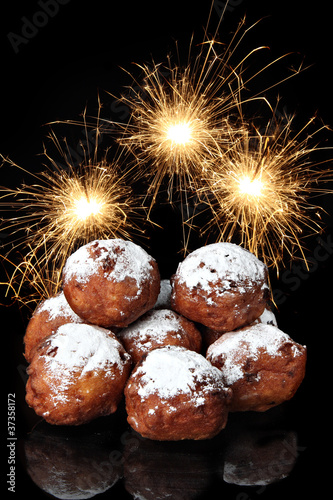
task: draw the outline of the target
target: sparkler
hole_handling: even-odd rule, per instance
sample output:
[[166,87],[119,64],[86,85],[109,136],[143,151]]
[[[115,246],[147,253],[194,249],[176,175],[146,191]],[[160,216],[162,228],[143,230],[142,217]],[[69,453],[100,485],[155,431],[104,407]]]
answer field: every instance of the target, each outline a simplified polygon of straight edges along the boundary
[[[255,25],[245,29],[243,20],[239,25],[229,44],[218,53],[220,44],[215,41],[216,36],[201,43],[199,53],[195,58],[191,59],[192,41],[189,48],[189,60],[186,66],[174,65],[170,56],[166,66],[152,62],[153,66],[136,64],[142,73],[142,83],[135,79],[128,96],[124,95],[121,99],[130,109],[131,115],[128,125],[120,125],[121,135],[118,142],[126,147],[132,158],[132,167],[138,177],[147,176],[149,183],[147,195],[151,197],[150,210],[156,201],[157,195],[166,181],[169,201],[172,202],[174,192],[185,193],[187,203],[189,195],[199,189],[207,167],[207,163],[220,155],[221,150],[227,150],[242,133],[242,123],[239,119],[238,108],[246,100],[241,98],[241,92],[248,86],[249,82],[261,74],[281,58],[275,60],[245,78],[245,64],[251,56],[266,47],[258,47],[251,51],[235,65],[231,65],[231,60],[244,37]],[[251,96],[250,100],[263,99],[259,93]]]
[[[61,156],[65,169],[43,149],[49,165],[42,173],[32,174],[33,185],[24,184],[16,189],[1,189],[0,206],[17,210],[17,215],[8,219],[4,228],[14,240],[12,250],[4,256],[9,263],[11,252],[20,251],[24,255],[19,264],[12,263],[15,269],[7,284],[17,298],[22,296],[21,289],[26,280],[39,296],[56,294],[61,284],[61,270],[69,254],[78,246],[96,238],[130,237],[130,232],[137,229],[134,220],[138,206],[128,185],[130,176],[135,180],[148,179],[147,195],[150,199],[148,219],[162,187],[166,187],[171,204],[175,192],[180,193],[184,246],[186,254],[197,205],[205,202],[213,218],[201,229],[201,234],[218,229],[218,240],[238,242],[269,265],[278,268],[286,252],[292,256],[298,247],[304,259],[303,236],[305,230],[320,230],[320,221],[311,217],[321,209],[309,201],[311,195],[327,192],[318,184],[333,178],[332,171],[319,169],[309,163],[309,156],[319,149],[308,145],[309,136],[304,140],[299,140],[307,125],[292,137],[291,120],[276,126],[272,134],[270,121],[264,133],[250,131],[250,125],[244,118],[242,107],[248,101],[262,100],[270,106],[264,95],[266,91],[299,73],[303,65],[289,75],[244,99],[243,95],[250,83],[286,55],[274,60],[249,74],[246,66],[250,58],[266,47],[256,47],[233,65],[234,55],[246,35],[257,23],[246,29],[243,19],[226,46],[216,41],[219,24],[212,39],[206,35],[195,58],[191,57],[193,38],[190,44],[187,64],[177,66],[169,55],[166,64],[137,64],[143,83],[134,78],[129,94],[120,98],[131,110],[128,124],[117,124],[121,133],[118,141],[125,151],[124,157],[130,161],[126,176],[119,169],[116,161],[108,162],[108,150],[100,160],[98,146],[101,129],[98,115],[95,146],[91,151],[87,140],[87,149],[82,145],[82,163],[75,167],[66,139],[63,146],[52,131],[50,137]],[[12,167],[28,172],[9,160]],[[194,201],[191,209],[189,203],[192,196]]]
[[41,299],[50,298],[58,291],[61,281],[61,272],[53,260],[41,263],[34,249],[29,245],[26,246],[26,255],[15,255],[11,258],[7,257],[2,257],[4,261],[4,267],[7,279],[6,282],[0,284],[4,286],[6,290],[6,295],[11,301],[26,306],[29,310],[33,311]]
[[63,145],[52,130],[49,136],[61,154],[62,165],[50,156],[44,147],[44,154],[48,162],[46,170],[36,174],[31,174],[8,159],[11,168],[17,168],[31,175],[33,179],[32,185],[23,184],[17,189],[1,189],[0,204],[3,210],[15,209],[17,214],[6,221],[2,230],[10,234],[13,246],[6,255],[8,261],[15,250],[23,253],[24,257],[15,268],[8,287],[13,291],[16,286],[20,291],[24,280],[34,287],[42,291],[43,295],[52,295],[58,291],[61,284],[61,270],[67,258],[77,247],[94,239],[104,239],[116,237],[131,238],[130,232],[139,230],[134,221],[138,214],[135,198],[127,179],[115,162],[110,163],[107,158],[107,153],[99,160],[97,148],[99,129],[97,128],[95,149],[90,153],[89,146],[82,150],[83,163],[75,167],[66,140]]
[[131,119],[119,141],[123,145],[133,154],[135,170],[140,175],[146,175],[149,180],[148,195],[152,196],[152,206],[164,180],[169,178],[169,198],[172,199],[173,188],[186,191],[194,190],[205,166],[206,159],[217,151],[217,141],[222,143],[229,126],[226,117],[221,124],[216,116],[217,111],[209,98],[197,88],[191,79],[189,67],[182,73],[178,67],[172,68],[170,64],[169,71],[169,78],[166,82],[160,72],[161,68],[156,65],[152,70],[147,66],[141,66],[145,78],[144,94],[137,93],[132,102],[127,98],[125,99],[132,109]]
[[[282,123],[270,121],[263,133],[244,131],[243,137],[226,153],[221,154],[218,162],[215,162],[206,179],[207,185],[202,190],[212,214],[212,221],[203,228],[203,232],[215,228],[218,232],[218,241],[233,241],[239,243],[278,271],[279,265],[286,253],[292,257],[298,249],[305,261],[303,241],[306,233],[315,233],[321,229],[320,213],[322,209],[310,201],[313,196],[333,192],[320,185],[333,180],[333,170],[320,168],[320,164],[326,161],[312,162],[312,155],[323,149],[315,145],[309,146],[310,139],[325,127],[320,128],[311,135],[305,132],[313,121],[312,119],[296,134],[292,133],[292,117]],[[300,138],[306,133],[305,140]]]

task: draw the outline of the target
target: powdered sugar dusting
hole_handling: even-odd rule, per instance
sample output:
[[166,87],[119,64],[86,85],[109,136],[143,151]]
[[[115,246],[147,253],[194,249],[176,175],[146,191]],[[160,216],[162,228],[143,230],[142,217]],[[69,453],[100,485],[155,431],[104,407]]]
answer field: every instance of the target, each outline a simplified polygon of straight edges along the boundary
[[176,275],[180,283],[185,283],[189,289],[196,287],[208,292],[213,284],[221,280],[221,289],[228,290],[237,285],[240,290],[242,285],[250,286],[264,280],[266,276],[266,266],[251,253],[236,244],[226,243],[215,243],[200,248],[194,251],[185,258],[183,262],[179,264]]
[[[194,405],[199,405],[203,403],[203,391],[216,390],[217,386],[224,388],[220,371],[214,367],[201,355],[197,353],[178,346],[167,346],[151,351],[141,365],[137,370],[136,374],[141,376],[139,384],[138,394],[144,399],[151,394],[157,393],[159,397],[168,399],[181,394],[190,394],[193,399]],[[197,391],[197,384],[201,382],[205,383],[204,387]]]
[[274,312],[266,308],[262,314],[258,319],[259,322],[266,324],[270,324],[274,326],[277,326],[277,322]]
[[83,283],[87,282],[91,276],[103,269],[104,277],[117,282],[121,282],[127,277],[135,279],[139,287],[145,279],[149,279],[152,268],[151,263],[153,259],[146,251],[139,246],[131,242],[120,239],[112,239],[108,240],[95,240],[81,247],[68,258],[64,267],[64,281],[66,282],[74,276],[78,282]]
[[161,344],[162,346],[164,340],[170,332],[178,332],[178,337],[180,340],[185,332],[181,324],[179,315],[173,311],[164,309],[159,309],[155,310],[152,310],[132,324],[128,327],[123,329],[120,334],[120,339],[135,339],[137,347],[147,347],[151,346],[152,342]]
[[[59,327],[55,334],[54,334],[47,339],[48,345],[47,351],[44,357],[47,367],[55,378],[59,383],[57,395],[61,400],[67,396],[63,393],[72,381],[72,377],[74,372],[76,377],[81,377],[87,373],[115,365],[121,370],[125,362],[120,355],[121,345],[117,339],[111,336],[108,330],[93,325],[69,323]],[[123,359],[131,359],[126,352]],[[112,372],[108,372],[112,377]]]
[[67,301],[63,292],[61,292],[55,296],[45,300],[38,308],[38,312],[48,311],[48,317],[47,321],[53,320],[59,316],[65,316],[69,318],[72,322],[77,323],[84,321],[72,310]]
[[244,361],[240,361],[241,359],[252,360],[257,360],[262,352],[266,352],[273,357],[282,356],[284,352],[280,349],[287,343],[291,344],[291,352],[294,357],[303,354],[298,344],[293,341],[290,336],[280,330],[276,327],[269,324],[259,323],[238,331],[230,332],[225,334],[208,348],[207,353],[207,358],[213,363],[222,357],[224,364],[220,369],[227,385],[231,385],[244,376],[244,369],[243,365]]
[[170,303],[171,293],[172,289],[170,280],[168,279],[162,279],[160,283],[160,290],[159,295],[156,302],[154,306],[154,308],[166,308],[170,307]]

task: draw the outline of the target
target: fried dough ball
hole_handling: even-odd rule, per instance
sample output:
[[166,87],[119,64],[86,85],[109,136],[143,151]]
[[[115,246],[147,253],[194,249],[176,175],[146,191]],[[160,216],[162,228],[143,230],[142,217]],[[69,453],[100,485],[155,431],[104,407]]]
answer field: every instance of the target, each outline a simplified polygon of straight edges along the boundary
[[306,357],[306,347],[295,342],[286,334],[273,325],[258,323],[234,332],[226,333],[210,346],[207,351],[207,359],[221,371],[225,385],[232,389],[232,398],[229,411],[257,411],[262,412],[292,398],[300,385],[305,375]]
[[70,307],[62,291],[55,296],[47,299],[40,303],[34,312],[27,326],[24,338],[25,350],[24,355],[29,364],[31,361],[33,348],[43,340],[57,330],[57,328],[66,323],[82,323],[83,321]]
[[160,288],[160,276],[156,261],[144,250],[132,242],[119,239],[111,239],[109,240],[96,240],[81,247],[67,259],[63,272],[63,287],[64,293],[72,309],[87,322],[107,328],[112,327],[123,327],[127,326],[153,307],[156,302]]
[[189,319],[202,324],[221,333],[234,330],[252,322],[262,314],[266,306],[269,293],[267,281],[268,274],[266,266],[251,253],[237,245],[229,243],[216,243],[199,248],[192,252],[179,265],[176,273],[172,278],[172,287],[171,304],[172,308]]
[[115,412],[123,394],[123,390],[131,369],[131,358],[113,333],[102,328],[92,325],[68,323],[60,327],[36,348],[30,365],[27,370],[29,376],[26,388],[26,400],[29,406],[33,408],[37,415],[42,416],[48,423],[62,425],[77,425],[85,423],[97,417],[110,414]]
[[[218,331],[204,326],[201,329],[202,338],[205,350],[206,349],[225,333]],[[275,315],[268,307],[264,311],[251,325],[255,323],[260,323],[269,324],[277,326],[277,323]],[[245,326],[250,326],[249,324]]]
[[166,345],[178,345],[197,352],[201,351],[201,334],[192,322],[173,311],[165,309],[153,309],[141,317],[135,322],[128,327],[123,329],[118,335],[118,337],[128,353],[131,355],[133,362],[137,363],[141,359],[143,355],[156,348]]
[[178,346],[166,346],[149,352],[134,369],[125,388],[125,399],[129,425],[142,436],[153,440],[170,441],[189,439],[198,440],[213,438],[226,426],[228,411],[229,390],[225,388],[220,371],[214,367],[200,354]]

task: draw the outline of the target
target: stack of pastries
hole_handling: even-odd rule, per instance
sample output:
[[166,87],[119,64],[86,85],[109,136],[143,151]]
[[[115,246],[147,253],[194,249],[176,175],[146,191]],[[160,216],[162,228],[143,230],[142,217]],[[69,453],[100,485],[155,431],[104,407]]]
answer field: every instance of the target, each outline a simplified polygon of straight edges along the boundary
[[180,264],[170,280],[161,279],[157,263],[145,250],[130,241],[112,239],[93,241],[81,247],[68,258],[63,270],[62,292],[43,301],[32,315],[25,334],[25,357],[29,363],[26,402],[49,423],[59,425],[81,425],[101,416],[113,414],[124,397],[128,423],[144,437],[155,440],[209,439],[215,436],[226,426],[229,412],[244,411],[264,411],[292,398],[305,376],[306,348],[293,340],[278,328],[274,314],[271,309],[267,267],[251,253],[237,245],[229,243],[216,243],[202,247],[189,254]]

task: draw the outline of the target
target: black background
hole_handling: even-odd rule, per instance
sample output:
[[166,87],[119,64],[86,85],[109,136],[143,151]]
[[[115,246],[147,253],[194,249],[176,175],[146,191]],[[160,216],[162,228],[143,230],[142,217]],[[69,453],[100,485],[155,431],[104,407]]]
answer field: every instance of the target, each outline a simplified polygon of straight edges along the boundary
[[[164,61],[167,53],[174,50],[175,39],[185,54],[193,31],[197,40],[202,40],[210,9],[210,1],[173,0],[166,2],[131,1],[113,2],[71,0],[32,35],[28,42],[19,44],[16,53],[8,37],[9,32],[21,36],[25,18],[31,20],[41,8],[37,1],[15,2],[1,14],[1,120],[0,153],[27,169],[38,170],[41,164],[39,156],[46,133],[44,124],[56,120],[77,119],[87,104],[92,115],[96,114],[98,92],[104,105],[103,113],[112,119],[121,118],[114,100],[107,92],[119,95],[131,81],[119,66],[132,71],[132,62]],[[330,434],[327,417],[330,340],[332,333],[332,243],[332,197],[321,200],[329,214],[325,219],[327,228],[320,241],[315,236],[309,243],[308,255],[313,257],[319,247],[321,257],[312,273],[291,266],[294,287],[290,281],[290,274],[283,273],[274,286],[280,290],[282,298],[277,316],[280,327],[298,341],[308,346],[309,356],[307,376],[295,398],[284,409],[287,425],[297,429],[300,447],[297,463],[290,477],[266,489],[228,488],[224,483],[214,480],[221,491],[215,496],[235,499],[293,497],[296,491],[301,499],[312,485],[318,498],[326,481],[324,452]],[[299,61],[303,58],[311,67],[269,94],[270,98],[279,94],[281,98],[280,109],[291,113],[296,112],[300,124],[316,113],[327,124],[332,126],[331,60],[332,56],[331,11],[329,2],[305,3],[301,0],[272,2],[243,0],[231,2],[219,30],[220,40],[226,40],[246,13],[248,25],[262,18],[266,18],[251,32],[245,51],[259,45],[268,45],[271,60],[289,51],[296,53],[285,65]],[[1,308],[2,337],[5,341],[3,362],[9,349],[12,370],[4,369],[5,393],[15,392],[17,400],[17,434],[23,438],[37,420],[24,403],[22,342],[25,320],[16,308]],[[173,271],[179,258],[177,244],[166,247],[169,237],[157,232],[151,232],[151,252],[165,265],[161,272],[166,275]],[[18,464],[15,496],[21,498],[31,492],[36,496],[46,497],[28,477],[23,466]],[[3,167],[0,171],[0,185],[14,185],[23,180]],[[127,494],[121,486],[104,494],[103,498],[121,498]],[[218,22],[217,11],[213,8],[209,30],[213,33]],[[16,454],[23,457],[20,443]],[[327,145],[333,145],[329,132]],[[259,88],[266,88],[264,80]],[[165,221],[166,215],[161,214],[161,220]]]

